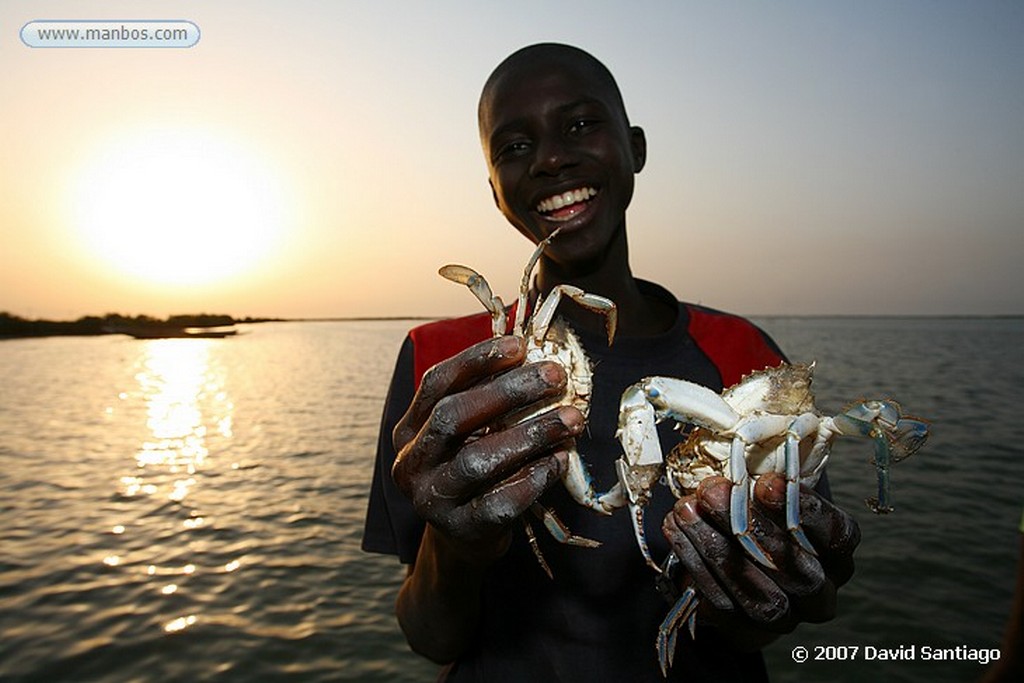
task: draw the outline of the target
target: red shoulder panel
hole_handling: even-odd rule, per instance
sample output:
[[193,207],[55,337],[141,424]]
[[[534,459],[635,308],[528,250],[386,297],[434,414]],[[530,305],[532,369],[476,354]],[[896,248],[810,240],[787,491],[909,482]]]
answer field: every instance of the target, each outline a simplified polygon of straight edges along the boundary
[[723,386],[727,388],[740,381],[744,375],[754,371],[776,366],[785,360],[770,344],[763,333],[754,325],[744,318],[687,304],[690,319],[689,332],[698,346],[717,367],[722,378]]
[[[455,355],[470,346],[493,336],[491,315],[486,312],[478,314],[452,319],[441,320],[425,324],[411,330],[409,334],[413,342],[414,352],[414,390],[418,388],[423,374],[432,366]],[[511,334],[518,303],[506,307],[506,334]],[[527,304],[526,315],[530,315],[532,308],[531,301]]]
[[454,355],[476,343],[492,337],[491,316],[487,312],[479,314],[455,319],[440,320],[419,326],[410,331],[409,335],[413,341],[414,355],[414,387],[418,389],[423,374],[432,366]]

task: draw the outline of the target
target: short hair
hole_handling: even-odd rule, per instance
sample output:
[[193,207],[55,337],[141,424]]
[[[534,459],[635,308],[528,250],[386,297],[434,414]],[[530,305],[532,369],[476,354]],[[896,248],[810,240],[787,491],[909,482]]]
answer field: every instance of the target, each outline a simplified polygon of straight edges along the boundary
[[484,101],[490,92],[506,73],[521,65],[546,61],[553,64],[566,63],[582,63],[592,70],[593,74],[610,88],[614,98],[614,103],[622,113],[626,127],[629,128],[629,119],[620,90],[611,72],[604,64],[591,54],[577,47],[559,43],[538,43],[518,49],[503,60],[492,72],[483,86],[478,104],[478,126],[482,123],[482,110]]

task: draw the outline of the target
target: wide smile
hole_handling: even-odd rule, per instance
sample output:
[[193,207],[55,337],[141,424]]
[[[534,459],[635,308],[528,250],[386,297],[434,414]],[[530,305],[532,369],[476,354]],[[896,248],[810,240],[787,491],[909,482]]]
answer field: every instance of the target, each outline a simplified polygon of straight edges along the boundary
[[544,198],[536,204],[535,210],[547,220],[562,222],[570,220],[585,210],[588,204],[599,192],[592,186],[582,186]]

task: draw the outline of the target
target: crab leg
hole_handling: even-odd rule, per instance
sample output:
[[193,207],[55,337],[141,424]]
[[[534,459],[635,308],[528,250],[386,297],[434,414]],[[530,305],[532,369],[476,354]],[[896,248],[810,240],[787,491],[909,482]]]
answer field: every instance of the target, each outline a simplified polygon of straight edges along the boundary
[[562,296],[567,296],[583,308],[605,316],[606,331],[609,345],[613,342],[617,324],[617,310],[615,304],[610,300],[602,296],[588,293],[577,287],[566,284],[561,284],[554,287],[535,313],[533,321],[534,337],[538,342],[542,340],[561,300]]
[[[534,316],[532,324],[535,338],[538,342],[542,340],[553,317],[562,296],[567,295],[582,307],[605,316],[608,344],[612,345],[617,325],[617,311],[615,303],[603,296],[587,293],[574,285],[563,284],[555,286],[543,302],[538,301],[538,309]],[[546,246],[559,234],[562,228],[558,228],[546,238],[538,243],[525,268],[521,283],[514,328],[516,334],[521,334],[525,328],[526,302],[529,286],[529,279]]]
[[768,568],[775,569],[776,567],[772,561],[752,536],[749,529],[749,488],[747,468],[744,456],[744,440],[738,436],[732,440],[730,455],[730,479],[733,483],[732,487],[730,505],[730,519],[732,532],[747,552],[757,561]]
[[649,566],[657,572],[661,573],[661,568],[653,559],[646,538],[644,519],[644,510],[650,499],[650,491],[661,475],[662,469],[661,463],[644,465],[640,464],[630,466],[624,458],[620,458],[615,463],[620,482],[600,499],[604,500],[609,499],[613,494],[620,496],[625,493],[636,540],[642,555]]
[[484,277],[472,269],[466,266],[452,264],[444,266],[439,269],[439,274],[447,279],[460,284],[466,285],[477,298],[492,315],[492,329],[494,336],[503,336],[506,332],[506,315],[504,305],[500,297],[494,295]]
[[[661,570],[651,557],[644,530],[644,508],[649,500],[650,491],[660,476],[664,463],[656,426],[659,421],[670,417],[679,422],[689,422],[706,427],[727,430],[739,422],[739,415],[716,393],[705,387],[682,380],[651,376],[625,389],[620,404],[619,428],[616,434],[623,447],[624,456],[615,462],[622,490],[628,501],[636,538],[645,561],[657,571]],[[611,496],[615,489],[605,495]]]
[[563,481],[568,492],[576,502],[601,514],[609,515],[626,504],[627,500],[623,493],[621,484],[617,483],[606,492],[600,494],[595,491],[591,476],[585,464],[575,448],[570,448],[567,469],[563,477]]
[[[548,237],[538,243],[535,249],[525,267],[521,282],[513,330],[515,335],[522,335],[525,325],[525,319],[530,277],[545,248],[562,229],[558,228],[551,233]],[[543,327],[546,331],[547,324]]]
[[545,527],[553,538],[560,543],[583,547],[595,548],[602,546],[601,542],[572,534],[563,522],[557,517],[553,511],[538,503],[534,503],[531,508],[535,515],[544,523]]
[[626,389],[621,399],[619,425],[616,435],[622,445],[625,455],[615,462],[620,484],[606,495],[616,492],[626,497],[637,542],[646,563],[660,573],[661,569],[653,560],[646,539],[644,527],[644,508],[649,500],[649,494],[663,469],[663,457],[656,429],[657,419],[654,406],[648,401],[643,383],[637,383]]
[[659,627],[656,645],[659,662],[663,676],[667,677],[667,673],[674,661],[678,634],[681,624],[685,622],[692,639],[695,635],[696,610],[698,603],[696,592],[692,587],[688,587],[676,602]]
[[625,493],[630,509],[630,518],[633,523],[633,531],[644,559],[657,572],[663,571],[651,557],[643,524],[643,510],[649,499],[650,490],[662,473],[663,465],[662,446],[657,439],[657,419],[654,413],[654,408],[647,399],[641,384],[634,384],[623,393],[618,421],[618,430],[615,435],[622,444],[626,456],[615,461],[615,470],[618,474],[617,488]]
[[[876,513],[888,513],[894,510],[889,501],[889,489],[888,466],[889,462],[896,463],[916,452],[924,443],[928,434],[928,423],[916,418],[909,417],[898,420],[895,430],[896,434],[891,441],[887,434],[875,436],[875,460],[878,479],[878,497],[865,500],[869,507]],[[884,469],[880,464],[884,457],[885,463]],[[884,454],[879,452],[884,450]]]
[[883,437],[875,437],[874,442],[874,461],[877,479],[877,497],[869,498],[864,501],[875,514],[888,514],[894,510],[889,501],[890,478],[889,473],[889,468],[891,461],[889,445]]
[[[531,510],[536,517],[540,519],[551,536],[560,543],[579,547],[596,548],[602,546],[601,542],[573,534],[563,522],[555,515],[554,511],[544,507],[544,506],[536,502],[531,505]],[[541,551],[532,527],[524,517],[523,522],[530,546],[541,567],[550,578],[555,578]]]
[[730,504],[730,521],[733,534],[748,553],[758,562],[772,570],[777,567],[754,538],[749,530],[749,504],[750,488],[746,457],[746,446],[785,431],[792,420],[788,416],[766,414],[746,419],[735,429],[729,455],[729,477],[732,482],[732,488]]
[[804,413],[792,422],[786,432],[785,461],[787,487],[786,494],[786,514],[787,528],[800,546],[813,555],[818,555],[800,525],[799,501],[800,493],[800,476],[801,464],[799,448],[801,441],[818,431],[820,421],[818,417],[811,413]]

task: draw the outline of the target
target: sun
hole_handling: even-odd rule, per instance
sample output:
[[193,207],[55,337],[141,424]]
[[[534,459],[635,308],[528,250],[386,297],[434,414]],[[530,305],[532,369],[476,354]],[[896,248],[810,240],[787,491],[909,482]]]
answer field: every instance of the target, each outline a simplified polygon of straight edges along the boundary
[[263,266],[286,236],[288,211],[283,182],[270,164],[256,153],[255,148],[206,130],[156,128],[109,138],[80,168],[72,191],[71,208],[73,225],[85,249],[105,267],[160,285],[203,285],[230,279]]

